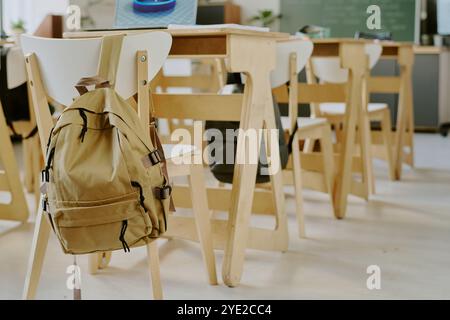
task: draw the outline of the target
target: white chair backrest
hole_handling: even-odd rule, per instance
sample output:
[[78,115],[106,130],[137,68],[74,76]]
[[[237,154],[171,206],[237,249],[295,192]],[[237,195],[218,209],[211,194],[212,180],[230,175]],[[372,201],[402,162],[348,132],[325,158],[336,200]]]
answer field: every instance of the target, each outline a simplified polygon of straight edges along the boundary
[[365,49],[366,53],[369,57],[369,68],[372,69],[378,62],[380,60],[383,49],[381,44],[373,43],[369,44],[366,44]]
[[[22,48],[25,55],[32,53],[36,54],[40,69],[42,80],[48,95],[59,103],[69,106],[79,94],[73,86],[82,78],[96,75],[99,61],[102,39],[98,38],[73,40],[69,39],[53,39],[28,36],[22,36]],[[172,42],[170,34],[163,32],[150,32],[137,35],[132,35],[124,37],[118,69],[115,89],[126,100],[137,92],[136,52],[145,49],[148,53],[149,66],[148,81],[152,80],[163,65],[169,54]]]
[[[348,81],[348,70],[341,68],[339,58],[331,57],[322,57],[318,58],[311,58],[314,75],[322,81],[330,83],[344,83]],[[365,49],[366,53],[369,59],[369,64],[370,70],[376,65],[380,58],[382,53],[382,46],[376,43],[366,44]]]
[[313,44],[310,40],[297,39],[299,40],[282,41],[277,43],[277,60],[276,69],[272,72],[271,77],[271,82],[272,88],[276,88],[287,83],[290,79],[290,57],[292,53],[296,53],[297,57],[297,73],[300,73],[306,65],[312,54],[313,50]]
[[24,60],[21,47],[15,46],[10,48],[7,54],[6,64],[7,76],[7,85],[8,89],[13,89],[23,84],[27,81],[25,61]]

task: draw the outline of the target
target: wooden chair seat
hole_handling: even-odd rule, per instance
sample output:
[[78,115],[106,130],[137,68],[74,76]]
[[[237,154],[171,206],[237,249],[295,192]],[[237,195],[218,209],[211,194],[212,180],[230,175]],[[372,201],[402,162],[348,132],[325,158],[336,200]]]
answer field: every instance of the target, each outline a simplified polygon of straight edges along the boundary
[[[320,104],[320,109],[321,113],[325,114],[336,115],[344,115],[346,110],[346,105],[343,103],[324,103]],[[388,109],[388,105],[384,103],[369,103],[368,106],[368,110],[369,114],[377,112]]]
[[189,155],[195,152],[197,148],[196,147],[192,145],[174,144],[163,144],[163,148],[165,156],[167,160],[171,160],[188,155]]
[[[297,120],[298,126],[298,130],[304,130],[319,126],[321,126],[325,124],[327,124],[327,119],[323,118],[313,118],[299,117]],[[283,117],[281,118],[282,124],[284,129],[289,129],[290,127],[290,121],[289,117]]]

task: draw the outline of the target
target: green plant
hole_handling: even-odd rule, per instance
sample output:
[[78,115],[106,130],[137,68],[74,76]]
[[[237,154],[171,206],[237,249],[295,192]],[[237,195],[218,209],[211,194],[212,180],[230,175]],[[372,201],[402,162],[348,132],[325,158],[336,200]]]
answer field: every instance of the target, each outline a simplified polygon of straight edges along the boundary
[[20,30],[25,32],[26,31],[25,26],[25,21],[21,19],[19,19],[19,20],[11,22],[11,29],[16,30]]
[[260,24],[264,27],[270,27],[274,22],[278,20],[282,17],[281,14],[277,15],[274,14],[272,10],[260,10],[257,15],[253,16],[249,21],[250,22],[260,22]]

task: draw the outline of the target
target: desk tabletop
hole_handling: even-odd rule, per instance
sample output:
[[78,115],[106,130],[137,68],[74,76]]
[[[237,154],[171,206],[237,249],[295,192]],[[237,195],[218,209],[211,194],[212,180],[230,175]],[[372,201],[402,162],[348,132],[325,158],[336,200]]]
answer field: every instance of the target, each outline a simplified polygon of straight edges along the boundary
[[91,31],[69,32],[64,33],[64,38],[88,38],[99,37],[107,35],[122,34],[130,35],[149,32],[168,32],[174,37],[189,37],[196,36],[200,37],[217,36],[238,35],[273,38],[280,39],[285,39],[291,37],[288,33],[256,31],[252,30],[246,30],[235,28],[223,27],[225,28],[215,28],[207,29],[203,28],[169,29],[136,29],[118,30],[96,31]]
[[328,38],[326,39],[310,39],[314,42],[313,43],[318,45],[323,44],[329,44],[350,43],[378,43],[384,47],[410,47],[414,45],[413,43],[406,42],[384,41],[375,40],[367,39],[342,38]]
[[446,52],[447,52],[450,50],[449,48],[432,46],[415,46],[414,48],[414,52],[417,54],[425,54],[423,55],[430,54],[440,54]]

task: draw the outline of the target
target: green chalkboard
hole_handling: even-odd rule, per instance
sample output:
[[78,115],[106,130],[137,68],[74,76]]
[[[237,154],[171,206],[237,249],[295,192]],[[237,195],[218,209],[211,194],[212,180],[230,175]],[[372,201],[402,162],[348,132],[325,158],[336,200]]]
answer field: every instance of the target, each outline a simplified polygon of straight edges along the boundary
[[[411,42],[418,41],[420,31],[418,18],[420,5],[420,0],[281,0],[281,31],[292,33],[296,32],[302,27],[306,25],[316,25],[331,28],[331,37],[353,37],[356,31],[371,32],[377,31],[382,32],[392,31],[394,40],[399,41],[407,41]],[[370,30],[367,26],[367,19],[371,16],[367,12],[368,7],[372,5],[377,5],[381,10],[381,29],[377,30]]]

